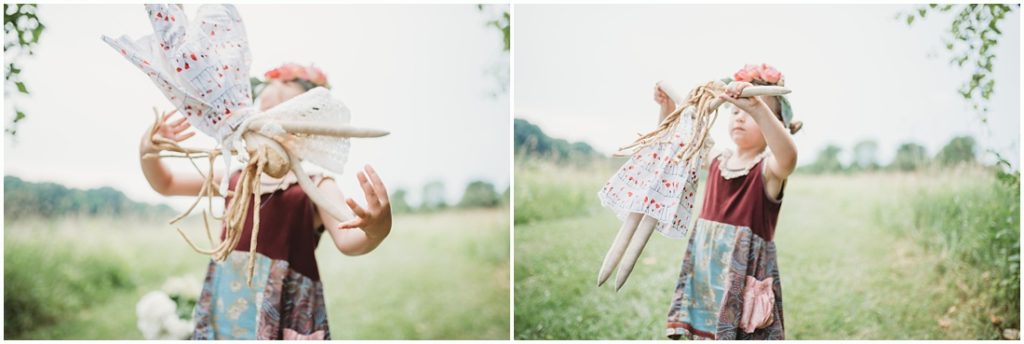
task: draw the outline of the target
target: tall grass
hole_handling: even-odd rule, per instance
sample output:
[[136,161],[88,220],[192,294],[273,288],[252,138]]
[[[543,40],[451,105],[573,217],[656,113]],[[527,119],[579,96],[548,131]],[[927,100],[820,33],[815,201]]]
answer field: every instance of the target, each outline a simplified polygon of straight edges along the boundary
[[621,159],[594,159],[577,161],[570,163],[556,163],[546,159],[519,157],[515,163],[515,206],[514,221],[516,225],[539,221],[550,220],[567,217],[590,215],[598,211],[601,207],[596,195],[600,188],[625,160]]
[[952,322],[973,327],[985,333],[987,339],[1001,339],[1001,328],[1019,329],[1020,294],[1020,231],[1019,186],[1000,182],[991,169],[968,166],[930,172],[925,182],[907,184],[902,196],[886,207],[904,209],[910,213],[907,217],[887,216],[888,223],[902,234],[913,238],[927,249],[943,258],[936,269],[947,277],[943,280],[957,293],[960,300],[957,310],[947,316]]
[[[337,251],[329,238],[322,238],[316,254],[323,283],[332,335],[336,339],[386,339],[439,338],[507,339],[509,331],[509,209],[464,210],[397,216],[389,238],[373,252],[360,257],[347,257]],[[136,327],[135,305],[146,292],[159,289],[168,277],[189,274],[203,278],[210,258],[192,251],[162,218],[144,222],[133,222],[120,219],[68,218],[17,221],[7,225],[4,232],[5,264],[5,337],[9,339],[143,339]],[[208,244],[199,219],[189,218],[181,227],[200,245]]]
[[49,243],[39,240],[22,242],[5,248],[4,281],[4,310],[5,314],[4,335],[8,338],[16,338],[32,329],[54,324],[60,320],[83,309],[105,301],[116,293],[132,289],[136,284],[127,267],[128,262],[118,257],[95,252],[77,252],[73,244],[65,242]]
[[[1019,304],[993,309],[993,298],[983,295],[973,286],[998,285],[995,264],[986,284],[984,269],[973,268],[944,246],[981,255],[974,260],[1003,257],[1011,260],[1016,248],[999,249],[1018,240],[1015,195],[999,193],[993,172],[972,166],[953,171],[935,170],[910,173],[879,172],[838,175],[795,175],[790,178],[776,234],[783,287],[787,339],[950,339],[999,338],[1001,328],[1016,328]],[[516,212],[515,337],[519,339],[661,339],[667,309],[685,251],[685,241],[652,237],[628,283],[620,292],[594,286],[597,270],[619,225],[612,213],[601,209],[595,193],[618,166],[591,168],[534,161],[516,165]],[[948,231],[953,218],[970,225],[956,226],[956,234],[937,234],[935,227]],[[530,198],[531,213],[518,214],[527,194]],[[959,244],[932,242],[944,236],[959,238]],[[1009,295],[1015,292],[994,286],[991,295]],[[942,204],[959,206],[954,213]],[[1015,270],[1012,260],[1003,271]],[[989,253],[973,253],[987,246]],[[993,316],[1002,323],[994,327]],[[971,245],[962,243],[970,236]],[[960,214],[943,220],[947,214]]]

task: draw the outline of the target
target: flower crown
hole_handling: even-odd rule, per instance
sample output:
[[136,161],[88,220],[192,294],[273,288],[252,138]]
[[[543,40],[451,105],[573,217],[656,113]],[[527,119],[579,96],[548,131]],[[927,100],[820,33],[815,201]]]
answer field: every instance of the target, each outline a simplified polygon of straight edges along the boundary
[[734,74],[733,77],[734,81],[748,82],[755,85],[765,85],[784,86],[785,81],[783,75],[775,68],[766,64],[756,65],[748,64]]
[[253,89],[253,97],[254,99],[271,80],[279,80],[283,82],[295,82],[303,86],[306,91],[318,87],[331,88],[325,73],[321,70],[313,65],[305,66],[294,63],[285,63],[280,66],[270,70],[264,73],[264,81],[254,77],[250,79]]
[[[766,64],[757,65],[751,64],[747,64],[741,69],[733,74],[732,78],[726,78],[721,80],[727,84],[733,81],[744,82],[748,82],[754,85],[769,86],[785,86],[785,78],[778,70],[771,66]],[[798,131],[802,126],[802,122],[794,122],[792,108],[788,100],[785,96],[776,96],[780,104],[781,114],[779,114],[785,126],[789,127],[794,125]]]

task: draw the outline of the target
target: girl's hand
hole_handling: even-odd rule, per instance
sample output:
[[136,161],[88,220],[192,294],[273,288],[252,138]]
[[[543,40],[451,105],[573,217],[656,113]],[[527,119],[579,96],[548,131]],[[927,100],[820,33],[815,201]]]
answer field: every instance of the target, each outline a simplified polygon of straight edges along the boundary
[[752,115],[759,111],[760,111],[768,106],[758,97],[739,97],[743,90],[747,87],[752,86],[752,84],[745,82],[736,82],[734,81],[729,84],[724,91],[717,97],[720,99],[728,102],[739,108],[745,112]]
[[364,171],[358,172],[357,177],[364,191],[368,209],[361,208],[353,198],[348,198],[346,201],[358,218],[341,223],[337,229],[348,229],[359,228],[363,230],[367,238],[373,240],[381,240],[389,234],[392,224],[391,208],[387,191],[383,183],[373,168],[367,164]]
[[661,108],[661,112],[663,116],[671,113],[675,110],[676,106],[675,102],[656,84],[654,90],[654,98],[655,102],[659,104]]
[[159,151],[153,139],[158,135],[164,138],[177,142],[181,142],[195,135],[194,131],[183,133],[186,130],[190,128],[190,123],[183,117],[168,124],[169,119],[176,111],[175,109],[165,113],[161,116],[159,124],[144,135],[140,148],[140,154],[144,155],[148,153],[158,153]]

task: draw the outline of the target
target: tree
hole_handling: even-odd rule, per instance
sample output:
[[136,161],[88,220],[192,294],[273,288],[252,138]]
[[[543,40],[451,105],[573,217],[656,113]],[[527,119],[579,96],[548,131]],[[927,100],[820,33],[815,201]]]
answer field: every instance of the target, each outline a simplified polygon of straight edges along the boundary
[[878,151],[878,145],[876,141],[872,140],[863,140],[854,145],[853,152],[853,161],[850,168],[861,170],[876,170],[879,166],[877,155]]
[[952,139],[948,144],[943,147],[936,157],[936,161],[945,166],[954,165],[962,163],[971,163],[976,161],[975,150],[976,143],[973,137],[967,136],[959,136]]
[[[943,5],[932,4],[925,6],[918,6],[915,11],[898,14],[898,18],[902,16],[907,22],[908,26],[913,24],[916,18],[924,19],[929,12],[957,12],[950,26],[950,37],[943,38],[946,49],[952,53],[951,63],[955,63],[961,68],[971,68],[973,71],[970,79],[961,85],[960,93],[981,117],[982,123],[987,124],[988,101],[995,88],[993,62],[996,56],[992,50],[1002,37],[1002,32],[999,28],[999,24],[1007,15],[1015,9],[1019,11],[1021,5],[991,4]],[[996,156],[997,178],[1007,186],[1016,188],[1019,184],[1019,169],[1014,170],[1010,162],[997,152],[991,149],[987,151]]]
[[438,180],[439,181],[433,181],[426,183],[423,187],[421,206],[418,208],[422,211],[436,211],[441,210],[447,207],[447,204],[445,198],[445,187],[443,182]]
[[809,172],[818,173],[831,173],[843,171],[843,167],[838,157],[841,152],[841,148],[835,145],[830,144],[819,153],[814,163],[809,166]]
[[509,57],[511,42],[511,19],[508,5],[487,5],[481,4],[476,7],[489,18],[486,22],[487,27],[492,27],[501,32],[503,43],[502,56],[496,64],[491,67],[488,72],[493,75],[498,83],[498,90],[491,95],[496,96],[508,93],[510,74]]
[[553,159],[559,161],[578,159],[587,159],[601,155],[593,147],[584,142],[570,142],[564,139],[554,138],[547,135],[536,125],[526,120],[518,118],[514,120],[514,148],[517,156],[522,155],[535,155]]
[[917,18],[924,19],[928,13],[956,12],[947,37],[942,38],[946,48],[952,55],[950,62],[956,64],[960,68],[970,69],[972,73],[971,78],[961,85],[959,92],[980,115],[983,123],[987,123],[986,114],[988,110],[987,104],[996,85],[993,77],[993,62],[996,57],[993,49],[1003,35],[998,25],[1014,8],[1019,9],[1020,5],[992,4],[982,4],[946,5],[929,4],[918,6],[914,11],[898,14],[897,18],[903,17],[909,27]]
[[[4,49],[5,61],[5,99],[10,102],[13,97],[11,90],[15,89],[20,93],[27,95],[30,93],[26,85],[22,80],[21,75],[22,70],[18,64],[18,60],[25,55],[34,55],[41,35],[45,29],[45,25],[41,22],[37,15],[38,6],[34,4],[8,4],[4,3],[5,39]],[[27,116],[17,105],[13,106],[15,114],[13,118],[7,121],[5,132],[12,136],[16,134],[16,125]]]
[[413,211],[407,200],[408,195],[406,190],[402,188],[398,188],[393,192],[389,196],[390,204],[392,209],[394,213],[409,213]]
[[496,191],[493,184],[483,181],[473,181],[467,185],[466,189],[458,205],[459,207],[464,208],[493,207],[497,206],[500,202],[500,196]]
[[898,147],[896,154],[889,167],[892,169],[903,171],[912,171],[924,166],[928,163],[928,159],[925,147],[922,146],[916,143],[904,143]]

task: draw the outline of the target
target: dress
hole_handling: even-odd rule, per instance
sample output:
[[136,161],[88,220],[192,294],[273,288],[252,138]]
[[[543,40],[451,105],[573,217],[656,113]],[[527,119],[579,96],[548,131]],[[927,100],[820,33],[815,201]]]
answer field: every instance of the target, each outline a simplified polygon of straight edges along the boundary
[[658,223],[655,228],[658,232],[670,238],[681,239],[685,238],[690,222],[695,193],[697,189],[698,173],[702,160],[713,143],[711,139],[707,138],[701,151],[688,161],[672,161],[685,146],[692,136],[695,107],[691,106],[685,109],[676,125],[655,143],[639,150],[614,174],[598,193],[602,205],[614,211],[620,220],[624,220],[632,213],[641,213],[656,219]]
[[[731,153],[727,152],[710,163],[703,208],[687,246],[675,292],[668,312],[667,335],[671,338],[739,340],[748,339],[784,339],[783,302],[775,244],[772,240],[781,205],[782,191],[777,200],[770,199],[764,188],[764,153],[743,170],[722,170],[721,166]],[[772,277],[770,290],[774,297],[772,320],[767,327],[748,333],[740,328],[740,321],[744,300],[743,295],[748,276],[753,276],[758,282]]]
[[[219,262],[211,259],[201,294],[194,311],[195,329],[192,339],[330,339],[323,289],[314,253],[325,227],[314,228],[314,220],[317,215],[315,206],[299,186],[293,175],[289,175],[282,183],[264,184],[256,253],[257,257],[252,289],[248,285],[246,279],[252,229],[252,211],[249,212],[239,244],[224,262]],[[232,191],[239,177],[237,172],[230,178]],[[323,177],[313,176],[315,184],[323,181]],[[226,236],[222,229],[221,240]]]

